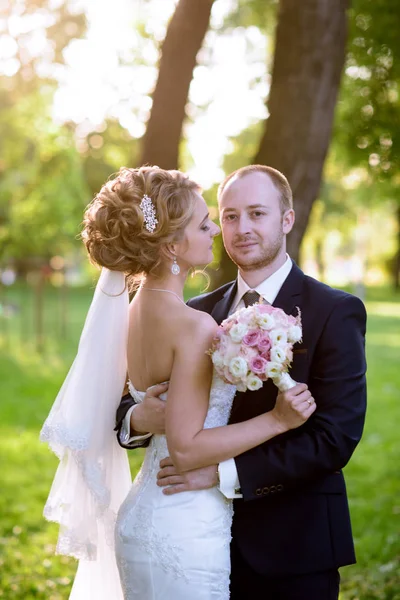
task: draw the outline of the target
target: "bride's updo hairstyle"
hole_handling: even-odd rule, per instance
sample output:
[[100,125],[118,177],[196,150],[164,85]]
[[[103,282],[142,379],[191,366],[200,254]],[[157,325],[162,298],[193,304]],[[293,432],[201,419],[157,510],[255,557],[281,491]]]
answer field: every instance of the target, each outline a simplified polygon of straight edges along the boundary
[[[122,167],[115,178],[106,182],[87,208],[84,216],[82,237],[92,262],[107,269],[125,272],[134,282],[149,274],[158,275],[166,255],[162,251],[168,243],[179,241],[183,238],[185,229],[192,218],[196,203],[195,193],[200,191],[199,186],[180,171],[161,169],[157,167],[144,166],[137,169]],[[157,222],[153,231],[147,230],[145,216],[140,206],[145,194],[150,198],[155,211]]]

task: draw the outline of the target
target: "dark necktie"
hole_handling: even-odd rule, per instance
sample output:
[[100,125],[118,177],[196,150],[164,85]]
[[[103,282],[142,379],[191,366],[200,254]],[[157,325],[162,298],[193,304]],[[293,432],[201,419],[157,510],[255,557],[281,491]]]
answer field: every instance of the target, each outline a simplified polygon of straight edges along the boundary
[[259,302],[261,297],[259,293],[253,290],[248,290],[243,296],[242,298],[246,308],[256,303],[257,302]]

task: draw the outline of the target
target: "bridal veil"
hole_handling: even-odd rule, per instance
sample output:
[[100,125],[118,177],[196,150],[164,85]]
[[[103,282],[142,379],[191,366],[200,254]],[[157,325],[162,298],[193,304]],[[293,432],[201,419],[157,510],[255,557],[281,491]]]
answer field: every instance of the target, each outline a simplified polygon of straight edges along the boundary
[[60,527],[56,553],[73,556],[80,560],[70,599],[75,600],[119,600],[123,599],[114,553],[114,526],[117,513],[131,486],[130,470],[126,451],[118,445],[114,430],[115,416],[124,386],[127,370],[126,348],[127,344],[129,299],[124,274],[103,268],[97,285],[80,340],[77,355],[41,431],[40,439],[48,444],[60,461],[44,511],[46,519],[59,523]]

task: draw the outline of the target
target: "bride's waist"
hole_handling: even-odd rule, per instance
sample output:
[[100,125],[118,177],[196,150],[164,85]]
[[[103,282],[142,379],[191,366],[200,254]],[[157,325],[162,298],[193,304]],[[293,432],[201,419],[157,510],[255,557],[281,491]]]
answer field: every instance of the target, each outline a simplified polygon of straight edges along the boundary
[[179,510],[179,515],[188,514],[196,514],[198,519],[206,522],[221,518],[230,514],[232,502],[226,499],[224,495],[215,487],[204,490],[189,490],[170,495],[162,493],[164,488],[157,485],[157,481],[156,474],[152,474],[150,478],[144,486],[140,485],[135,489],[135,483],[133,486],[130,505],[140,505],[151,511],[154,515],[158,514],[164,518],[168,518],[169,510],[174,511],[170,514],[176,516],[176,510]]
[[153,435],[151,438],[150,443],[146,450],[146,460],[150,460],[154,463],[158,462],[169,455],[166,437],[165,435]]
[[[157,475],[160,470],[160,461],[168,455],[168,449],[164,447],[160,440],[153,439],[151,444],[146,450],[146,456],[141,468],[136,477],[133,483],[131,493],[133,497],[142,498],[146,503],[150,503],[154,505],[178,505],[195,504],[218,505],[222,507],[230,503],[217,487],[210,488],[203,490],[190,490],[171,495],[167,495],[162,492],[165,487],[159,486]],[[153,436],[159,438],[165,436]]]

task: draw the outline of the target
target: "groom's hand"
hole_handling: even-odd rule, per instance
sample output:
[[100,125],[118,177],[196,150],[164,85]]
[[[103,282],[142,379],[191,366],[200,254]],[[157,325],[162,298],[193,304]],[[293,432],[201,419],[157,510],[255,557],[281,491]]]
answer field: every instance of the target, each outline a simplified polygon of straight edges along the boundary
[[141,403],[136,406],[131,415],[130,424],[131,422],[131,430],[137,434],[149,433],[161,435],[165,433],[165,401],[158,399],[160,395],[168,390],[168,382],[152,386],[147,389],[145,397]]
[[160,461],[160,470],[157,475],[157,485],[164,488],[162,492],[166,495],[171,495],[185,491],[208,489],[218,485],[218,472],[217,465],[195,469],[181,474],[176,470],[170,457],[168,457]]

